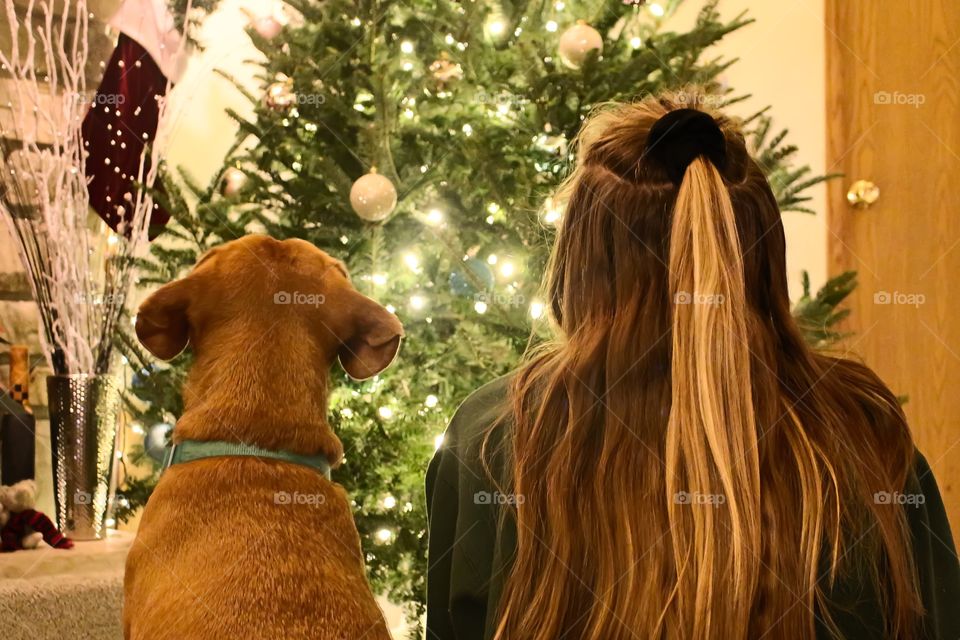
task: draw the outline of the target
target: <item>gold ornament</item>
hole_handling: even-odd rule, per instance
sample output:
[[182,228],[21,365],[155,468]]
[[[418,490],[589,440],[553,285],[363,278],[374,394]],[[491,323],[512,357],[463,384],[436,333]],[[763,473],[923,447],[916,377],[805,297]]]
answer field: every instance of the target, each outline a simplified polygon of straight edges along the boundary
[[463,71],[461,65],[451,60],[446,52],[442,52],[440,58],[430,64],[429,69],[433,77],[437,80],[439,84],[444,85],[463,78]]
[[397,190],[391,181],[383,175],[376,173],[376,169],[372,168],[370,173],[362,176],[353,183],[350,193],[350,203],[356,214],[365,221],[372,222],[379,222],[387,218],[397,205]]
[[602,52],[603,42],[601,35],[598,31],[581,20],[564,32],[560,37],[558,49],[561,59],[566,66],[573,69],[579,69],[586,60],[589,54],[595,50],[598,54]]
[[273,83],[268,86],[265,97],[265,102],[268,107],[276,111],[285,111],[296,103],[296,94],[293,90],[292,83],[289,79],[284,79]]

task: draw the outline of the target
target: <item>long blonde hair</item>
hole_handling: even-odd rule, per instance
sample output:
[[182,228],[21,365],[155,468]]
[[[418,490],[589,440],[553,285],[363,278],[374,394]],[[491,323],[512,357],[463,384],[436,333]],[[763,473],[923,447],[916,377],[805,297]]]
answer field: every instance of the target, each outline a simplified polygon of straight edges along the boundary
[[714,148],[696,152],[678,169],[669,165],[670,145],[699,144],[668,133],[651,145],[651,132],[664,115],[692,105],[665,97],[603,108],[586,123],[579,138],[577,167],[562,191],[567,205],[548,271],[548,294],[560,337],[530,354],[512,384],[507,474],[497,480],[522,497],[508,515],[516,519],[517,549],[499,608],[498,640],[616,640],[620,638],[814,638],[818,625],[835,632],[829,610],[833,585],[844,576],[865,576],[881,600],[888,637],[909,637],[916,632],[919,602],[903,510],[875,502],[874,493],[901,491],[913,458],[913,444],[895,396],[864,366],[810,351],[790,314],[786,277],[784,233],[775,197],[732,120],[711,111]]

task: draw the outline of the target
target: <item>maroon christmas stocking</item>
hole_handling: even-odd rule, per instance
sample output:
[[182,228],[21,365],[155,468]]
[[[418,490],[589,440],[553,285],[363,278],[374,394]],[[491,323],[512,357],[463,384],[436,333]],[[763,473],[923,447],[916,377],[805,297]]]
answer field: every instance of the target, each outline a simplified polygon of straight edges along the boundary
[[[137,181],[143,148],[155,140],[159,113],[158,99],[166,93],[167,80],[151,56],[138,42],[121,33],[115,50],[105,70],[103,78],[83,123],[82,132],[86,154],[85,171],[89,184],[90,205],[113,230],[128,235],[138,186]],[[154,239],[169,219],[169,213],[155,205],[150,222],[149,237]],[[143,176],[150,170],[149,157],[145,157]],[[163,188],[158,180],[154,188]]]

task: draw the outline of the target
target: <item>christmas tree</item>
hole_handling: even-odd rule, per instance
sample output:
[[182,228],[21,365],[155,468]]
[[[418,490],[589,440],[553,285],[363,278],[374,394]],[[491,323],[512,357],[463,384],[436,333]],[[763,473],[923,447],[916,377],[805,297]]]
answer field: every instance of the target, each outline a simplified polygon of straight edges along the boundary
[[[598,104],[697,85],[721,106],[742,99],[718,79],[730,61],[709,57],[710,46],[750,22],[745,16],[722,20],[714,2],[706,2],[689,32],[666,31],[663,24],[681,1],[544,3],[431,0],[294,0],[288,5],[300,15],[273,38],[250,31],[265,60],[262,95],[247,95],[257,106],[254,120],[239,118],[240,134],[221,174],[211,185],[199,185],[181,172],[168,177],[164,205],[175,219],[140,266],[143,287],[166,282],[183,273],[209,247],[255,231],[281,238],[302,237],[347,263],[358,288],[398,314],[407,334],[397,363],[371,382],[351,382],[340,369],[334,371],[330,418],[347,454],[334,476],[351,494],[373,588],[408,606],[414,621],[423,611],[426,544],[423,481],[426,466],[457,404],[476,388],[513,368],[526,347],[549,332],[538,290],[554,226],[563,208],[549,197],[571,165],[570,144],[587,114]],[[168,366],[155,364],[127,335],[123,351],[136,372],[130,405],[144,426],[170,422],[180,414],[179,389],[191,356],[185,354]],[[768,115],[761,111],[744,122],[755,154],[767,171],[783,210],[805,211],[803,190],[823,179],[789,163],[796,148],[784,143],[785,132],[773,133]],[[807,286],[798,310],[811,342],[830,343],[838,304],[854,284],[849,274],[812,296]],[[121,519],[143,502],[156,479],[131,481],[123,490]]]

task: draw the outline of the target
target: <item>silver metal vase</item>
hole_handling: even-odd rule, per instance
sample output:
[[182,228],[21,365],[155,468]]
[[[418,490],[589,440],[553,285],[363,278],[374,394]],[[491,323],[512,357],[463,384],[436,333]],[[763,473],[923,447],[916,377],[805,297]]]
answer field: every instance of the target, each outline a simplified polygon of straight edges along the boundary
[[119,381],[114,376],[104,375],[74,374],[48,376],[47,381],[53,474],[57,525],[65,535],[76,540],[98,540],[104,538],[119,413],[121,405]]

